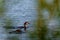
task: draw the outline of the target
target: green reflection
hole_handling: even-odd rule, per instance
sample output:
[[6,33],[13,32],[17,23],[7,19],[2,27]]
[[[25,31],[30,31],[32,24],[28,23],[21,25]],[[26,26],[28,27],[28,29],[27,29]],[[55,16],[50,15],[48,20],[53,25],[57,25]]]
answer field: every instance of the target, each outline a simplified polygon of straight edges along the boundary
[[5,20],[5,28],[7,29],[11,28],[13,24],[11,18],[10,20],[9,18]]
[[[34,25],[35,29],[34,32],[31,32],[29,33],[29,38],[30,38],[30,40],[58,40],[59,39],[60,40],[60,23],[58,24],[58,26],[55,26],[59,28],[54,29],[54,31],[52,30],[51,32],[53,33],[50,33],[51,34],[51,37],[49,37],[49,35],[48,35],[49,33],[48,33],[48,30],[50,30],[50,29],[48,29],[48,26],[47,26],[48,24],[46,25],[46,21],[50,21],[52,19],[56,18],[58,20],[58,22],[60,22],[60,6],[59,3],[60,1],[59,0],[54,0],[54,3],[53,4],[47,4],[45,1],[45,0],[38,0],[38,8],[37,8],[37,11],[38,13],[37,14],[38,14],[37,21],[35,23],[37,23]],[[45,19],[42,12],[43,9],[46,9],[51,12],[49,13],[49,18],[45,20]],[[58,26],[59,26],[59,27]]]
[[0,18],[2,16],[3,18],[4,15],[5,10],[6,12],[4,5],[5,7],[5,0],[0,0]]
[[12,37],[8,37],[7,40],[19,40],[19,37],[15,36],[10,36]]

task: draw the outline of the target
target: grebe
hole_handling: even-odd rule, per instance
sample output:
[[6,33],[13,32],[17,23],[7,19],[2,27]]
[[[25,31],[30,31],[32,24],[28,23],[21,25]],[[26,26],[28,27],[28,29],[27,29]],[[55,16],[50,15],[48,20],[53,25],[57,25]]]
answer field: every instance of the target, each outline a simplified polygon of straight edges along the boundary
[[21,29],[24,28],[25,33],[26,31],[26,27],[27,29],[28,24],[31,24],[29,22],[25,22],[23,26],[16,27],[18,28],[18,29],[14,31],[8,33],[21,33],[22,32]]

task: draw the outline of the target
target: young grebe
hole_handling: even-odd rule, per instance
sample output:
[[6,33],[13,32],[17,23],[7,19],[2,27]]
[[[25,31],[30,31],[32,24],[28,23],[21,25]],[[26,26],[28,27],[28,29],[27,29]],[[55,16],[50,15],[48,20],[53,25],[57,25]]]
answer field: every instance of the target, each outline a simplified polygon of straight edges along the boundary
[[26,22],[25,21],[24,26],[21,26],[17,27],[18,29],[14,31],[8,33],[21,33],[22,32],[21,29],[24,28],[25,33],[26,31],[26,29],[29,23],[30,22]]

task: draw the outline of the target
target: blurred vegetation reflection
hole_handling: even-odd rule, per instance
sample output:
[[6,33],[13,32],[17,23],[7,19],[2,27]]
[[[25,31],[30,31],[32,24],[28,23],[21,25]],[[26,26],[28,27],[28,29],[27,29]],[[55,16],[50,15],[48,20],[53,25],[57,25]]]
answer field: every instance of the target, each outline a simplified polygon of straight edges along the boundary
[[[60,30],[59,29],[60,29],[60,24],[59,24],[56,26],[56,29],[54,31],[52,30],[52,33],[51,33],[52,36],[50,37],[48,36],[48,31],[49,30],[47,25],[48,25],[48,23],[46,24],[46,20],[48,22],[53,19],[56,18],[57,20],[60,20],[60,5],[59,5],[60,0],[53,0],[53,3],[52,4],[51,3],[49,4],[49,2],[47,3],[46,0],[38,0],[37,4],[38,3],[37,12],[38,12],[38,18],[36,22],[33,23],[35,24],[35,29],[34,32],[32,32],[30,33],[30,38],[31,40],[60,40]],[[47,19],[45,19],[42,12],[44,9],[47,9],[49,11],[49,17]],[[51,2],[52,2],[52,1]],[[46,15],[45,15],[46,16]],[[60,21],[59,22],[60,22]],[[35,23],[36,23],[36,24]]]
[[7,29],[11,29],[9,28],[13,27],[13,24],[11,19],[7,18],[5,21],[5,26],[3,26]]
[[4,5],[5,7],[5,0],[0,0],[0,18],[3,14],[4,16],[5,9]]
[[10,36],[12,37],[8,37],[7,40],[19,40],[19,37],[15,36]]

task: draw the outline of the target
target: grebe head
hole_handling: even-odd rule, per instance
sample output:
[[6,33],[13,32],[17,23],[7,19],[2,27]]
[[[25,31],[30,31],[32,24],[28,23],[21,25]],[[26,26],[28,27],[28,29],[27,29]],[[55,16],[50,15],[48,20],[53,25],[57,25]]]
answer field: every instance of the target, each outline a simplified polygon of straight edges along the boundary
[[31,24],[29,22],[25,22],[24,25],[25,26],[26,26],[27,28],[28,24]]
[[26,26],[27,28],[29,23],[30,24],[29,22],[25,22],[24,25],[24,31],[26,31]]
[[24,25],[30,24],[29,23],[29,22],[25,22]]

